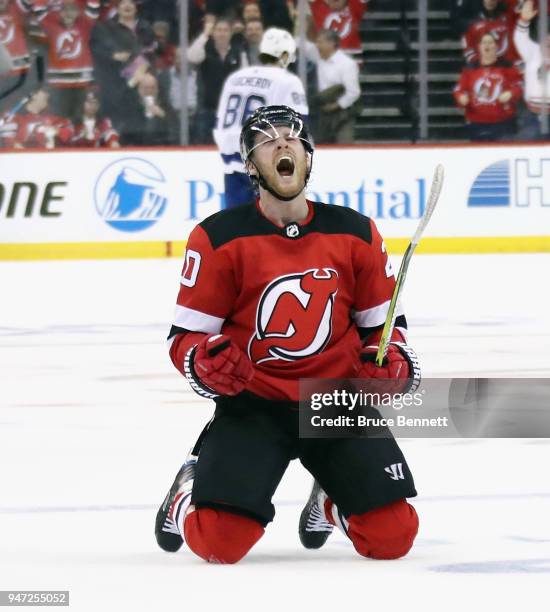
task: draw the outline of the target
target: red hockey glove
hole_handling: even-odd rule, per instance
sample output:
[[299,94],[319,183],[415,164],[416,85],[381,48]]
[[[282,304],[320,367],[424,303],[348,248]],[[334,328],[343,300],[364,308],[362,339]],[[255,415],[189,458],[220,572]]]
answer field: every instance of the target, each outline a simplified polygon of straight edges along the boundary
[[210,335],[204,337],[201,342],[190,350],[186,357],[184,366],[186,377],[195,391],[201,395],[211,398],[221,395],[236,395],[241,392],[252,378],[254,374],[252,363],[243,351],[226,335]]
[[364,347],[360,355],[362,366],[358,377],[373,379],[384,379],[383,389],[377,388],[378,392],[395,393],[413,392],[420,385],[420,369],[416,355],[410,347],[401,343],[390,343],[382,366],[378,367],[375,362],[378,346],[372,345]]

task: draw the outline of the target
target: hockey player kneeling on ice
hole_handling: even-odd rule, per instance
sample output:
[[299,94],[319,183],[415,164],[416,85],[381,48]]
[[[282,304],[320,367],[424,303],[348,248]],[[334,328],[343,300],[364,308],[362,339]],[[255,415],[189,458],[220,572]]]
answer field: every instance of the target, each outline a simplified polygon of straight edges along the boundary
[[174,321],[169,337],[170,358],[197,393],[216,402],[214,415],[177,476],[157,515],[155,533],[160,548],[176,552],[184,541],[193,552],[209,562],[234,563],[242,559],[260,538],[275,514],[271,499],[290,461],[297,457],[314,478],[314,488],[299,521],[299,537],[306,548],[320,548],[336,525],[345,532],[360,555],[379,559],[395,559],[409,552],[418,530],[418,515],[405,498],[416,496],[413,480],[403,454],[393,438],[303,439],[298,436],[298,386],[300,378],[386,377],[396,379],[395,391],[408,389],[418,368],[412,368],[411,349],[405,345],[406,319],[399,311],[387,359],[381,369],[373,361],[395,282],[380,235],[373,221],[348,208],[307,201],[304,191],[312,166],[313,144],[300,115],[286,106],[261,107],[244,124],[241,136],[241,152],[247,171],[260,192],[256,203],[219,212],[200,223],[189,237]]

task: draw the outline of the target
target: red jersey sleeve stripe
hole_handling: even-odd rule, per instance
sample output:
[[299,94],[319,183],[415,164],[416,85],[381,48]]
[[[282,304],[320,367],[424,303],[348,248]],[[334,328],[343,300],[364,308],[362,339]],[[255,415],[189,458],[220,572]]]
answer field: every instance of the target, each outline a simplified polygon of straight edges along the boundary
[[207,314],[181,305],[177,305],[175,313],[174,325],[187,330],[195,332],[211,333],[215,334],[219,333],[225,320],[222,318]]
[[404,342],[407,343],[408,341],[408,332],[407,328],[396,326],[394,331],[396,331],[400,333],[402,337]]

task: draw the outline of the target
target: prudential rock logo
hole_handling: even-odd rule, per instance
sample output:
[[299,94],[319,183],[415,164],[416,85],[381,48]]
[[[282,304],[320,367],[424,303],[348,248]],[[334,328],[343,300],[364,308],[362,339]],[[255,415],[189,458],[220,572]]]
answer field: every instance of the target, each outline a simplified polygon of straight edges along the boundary
[[128,232],[135,232],[144,230],[155,224],[163,214],[168,203],[166,179],[160,170],[150,162],[139,158],[125,158],[116,161],[107,166],[98,177],[94,190],[95,206],[100,216],[112,227],[118,230]]
[[539,158],[535,159],[520,158],[509,160],[502,160],[491,164],[481,171],[471,186],[468,199],[468,207],[509,207],[550,206],[550,159]]

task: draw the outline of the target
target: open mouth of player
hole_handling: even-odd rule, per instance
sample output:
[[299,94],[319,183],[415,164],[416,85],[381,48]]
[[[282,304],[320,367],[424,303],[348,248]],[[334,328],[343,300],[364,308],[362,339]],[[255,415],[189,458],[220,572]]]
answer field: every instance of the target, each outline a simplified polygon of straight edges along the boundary
[[283,177],[288,177],[294,175],[295,165],[294,161],[290,156],[285,156],[280,158],[277,162],[276,169],[279,175]]

